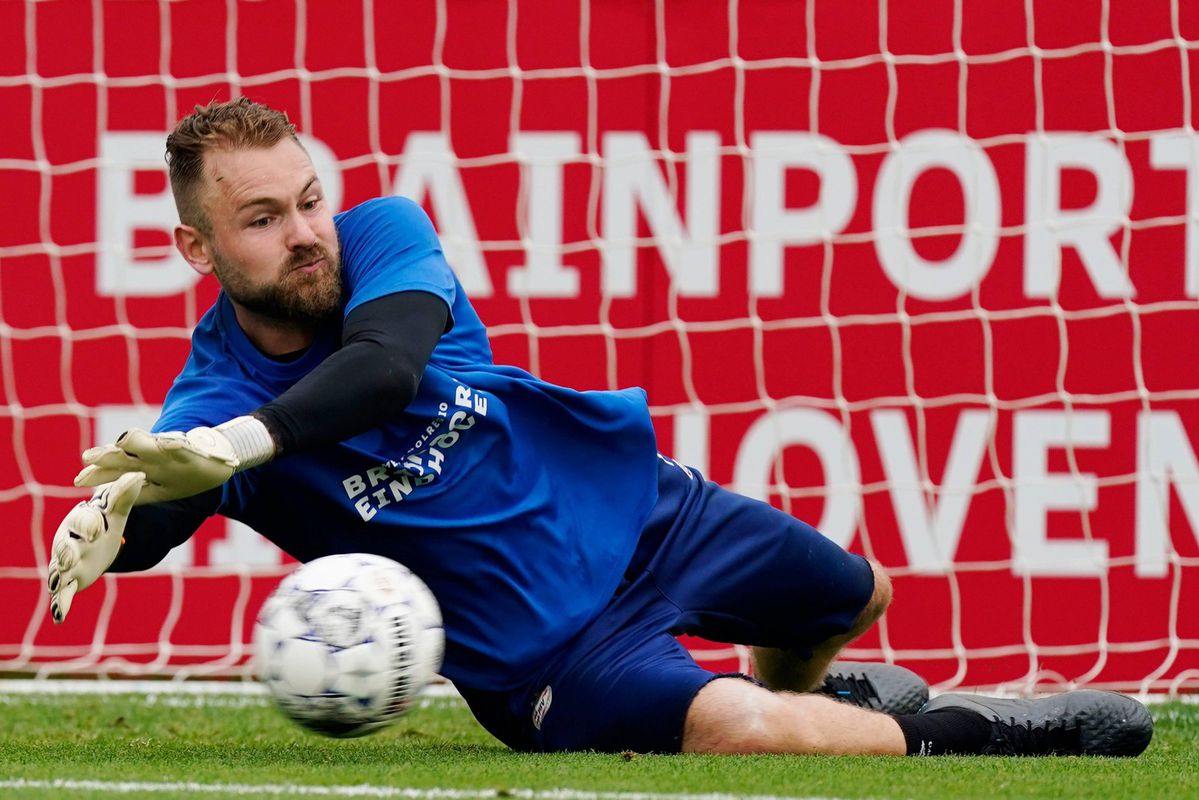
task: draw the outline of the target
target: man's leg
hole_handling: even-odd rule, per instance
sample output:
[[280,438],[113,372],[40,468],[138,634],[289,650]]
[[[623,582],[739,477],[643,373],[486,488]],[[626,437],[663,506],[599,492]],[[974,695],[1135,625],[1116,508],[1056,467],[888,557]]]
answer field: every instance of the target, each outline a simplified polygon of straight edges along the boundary
[[753,647],[754,675],[771,689],[796,692],[809,692],[819,687],[833,660],[843,647],[866,632],[883,614],[891,602],[892,594],[891,582],[882,567],[876,562],[870,561],[874,577],[874,588],[870,600],[860,613],[853,626],[848,632],[831,638],[811,649],[811,655],[778,648]]
[[889,716],[811,694],[776,693],[742,679],[720,678],[710,682],[699,691],[687,712],[682,741],[682,752],[723,754],[746,753],[776,753],[850,755],[903,755],[907,752],[904,734],[896,720]]
[[1075,691],[1036,700],[1000,699],[968,695],[943,695],[920,713],[890,716],[810,694],[776,693],[743,680],[719,677],[699,689],[686,713],[681,744],[683,752],[718,754],[776,753],[839,755],[1077,755],[1134,756],[1144,751],[1152,739],[1153,721],[1145,707],[1132,698],[1107,692]]
[[659,506],[669,506],[672,512],[647,527],[656,532],[669,523],[672,533],[664,537],[649,567],[657,584],[683,612],[673,632],[686,632],[717,641],[755,644],[756,676],[772,689],[800,692],[815,691],[866,708],[893,713],[915,713],[928,699],[927,684],[912,672],[896,665],[841,662],[830,664],[845,645],[865,632],[885,611],[891,599],[891,585],[881,566],[845,551],[814,528],[762,502],[738,495],[667,464],[663,469]]

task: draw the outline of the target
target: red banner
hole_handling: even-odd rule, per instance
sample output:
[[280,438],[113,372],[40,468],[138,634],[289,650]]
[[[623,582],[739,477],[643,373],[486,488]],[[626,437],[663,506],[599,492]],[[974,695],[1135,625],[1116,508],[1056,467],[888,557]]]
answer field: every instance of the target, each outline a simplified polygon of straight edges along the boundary
[[237,672],[256,606],[287,566],[280,554],[244,528],[214,520],[158,572],[111,579],[80,596],[65,627],[49,624],[40,569],[55,525],[81,494],[69,486],[81,450],[153,416],[187,351],[187,334],[218,288],[190,272],[169,246],[174,213],[162,163],[164,133],[195,104],[244,94],[289,112],[339,208],[392,192],[422,201],[491,334],[497,358],[574,388],[646,387],[663,450],[734,489],[769,500],[894,570],[897,598],[885,624],[854,647],[859,655],[900,659],[942,685],[1069,683],[1160,689],[1193,687],[1199,672],[1199,336],[1199,137],[1194,133],[1199,13],[1185,4],[969,2],[854,4],[627,2],[369,3],[170,2],[0,4],[0,181],[6,201],[0,243],[0,469],[0,570],[8,612],[0,623],[0,669]]

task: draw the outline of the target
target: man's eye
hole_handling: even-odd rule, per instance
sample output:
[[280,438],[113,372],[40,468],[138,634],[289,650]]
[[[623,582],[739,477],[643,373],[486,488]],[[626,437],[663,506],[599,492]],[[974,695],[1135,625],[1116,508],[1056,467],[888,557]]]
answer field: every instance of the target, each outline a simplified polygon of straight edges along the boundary
[[269,225],[270,219],[269,217],[261,217],[253,220],[250,224],[251,227],[264,228]]
[[314,210],[319,205],[320,201],[319,199],[312,199],[308,200],[301,204],[301,208],[307,211]]

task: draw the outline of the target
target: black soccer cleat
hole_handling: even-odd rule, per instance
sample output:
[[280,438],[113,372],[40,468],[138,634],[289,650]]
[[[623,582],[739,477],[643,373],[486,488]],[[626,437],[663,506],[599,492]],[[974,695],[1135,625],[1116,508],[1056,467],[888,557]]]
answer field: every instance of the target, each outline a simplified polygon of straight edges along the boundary
[[815,692],[855,705],[889,714],[915,714],[929,700],[928,684],[913,672],[900,666],[881,663],[835,661],[830,666],[829,672],[822,685]]
[[944,694],[929,702],[921,713],[950,708],[970,709],[981,714],[991,723],[991,740],[982,752],[986,755],[1044,756],[1060,755],[1136,756],[1145,750],[1153,736],[1153,723],[1147,708],[1135,699],[1117,693],[1091,690],[1078,690],[1038,699],[1003,699],[964,694]]

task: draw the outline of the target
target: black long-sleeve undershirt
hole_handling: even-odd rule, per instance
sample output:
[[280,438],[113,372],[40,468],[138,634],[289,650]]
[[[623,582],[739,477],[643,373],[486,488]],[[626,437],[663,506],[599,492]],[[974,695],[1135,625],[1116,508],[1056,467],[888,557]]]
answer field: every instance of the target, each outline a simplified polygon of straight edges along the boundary
[[448,308],[442,299],[427,292],[409,291],[384,296],[353,309],[344,322],[342,347],[282,395],[253,412],[267,426],[281,454],[339,442],[377,426],[407,406],[415,397],[427,361],[449,321]]
[[172,549],[186,541],[206,519],[215,513],[221,502],[222,491],[219,487],[194,496],[133,508],[127,521],[124,533],[124,542],[108,572],[131,572],[145,570],[157,565]]
[[[409,291],[390,294],[362,304],[347,315],[343,328],[341,347],[286,392],[253,413],[265,423],[281,454],[299,452],[347,439],[379,425],[406,407],[415,397],[425,366],[439,338],[452,324],[447,306],[441,298],[427,292]],[[222,492],[219,488],[192,497],[134,508],[124,531],[125,543],[109,571],[124,572],[147,569],[157,564],[172,548],[186,541],[219,506]]]

